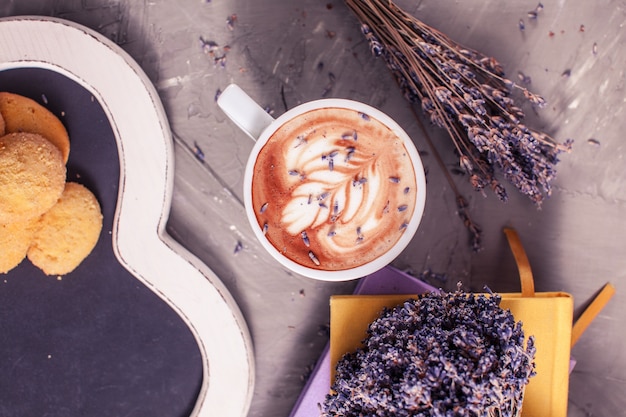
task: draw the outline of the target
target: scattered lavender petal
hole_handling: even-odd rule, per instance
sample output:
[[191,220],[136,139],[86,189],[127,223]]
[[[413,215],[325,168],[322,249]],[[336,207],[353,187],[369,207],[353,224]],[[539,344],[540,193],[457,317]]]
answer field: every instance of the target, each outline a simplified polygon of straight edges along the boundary
[[199,161],[204,162],[205,160],[205,155],[204,153],[197,143],[198,142],[194,142],[194,147],[193,152],[194,150],[194,155]]
[[236,254],[240,252],[243,248],[243,244],[239,241],[238,240],[234,249],[234,254]]
[[531,77],[524,74],[523,72],[519,71],[518,74],[518,78],[522,84],[528,85],[531,84]]
[[328,83],[322,92],[322,97],[326,97],[332,90],[335,84],[335,75],[331,72],[329,72],[328,75],[329,81]]
[[235,14],[230,14],[232,15],[228,16],[226,20],[228,29],[232,31],[234,28],[235,23],[237,20],[237,15]]
[[219,46],[215,41],[209,40],[205,40],[205,39],[201,37],[200,40],[200,45],[204,53],[210,55],[214,54],[214,53],[219,47]]

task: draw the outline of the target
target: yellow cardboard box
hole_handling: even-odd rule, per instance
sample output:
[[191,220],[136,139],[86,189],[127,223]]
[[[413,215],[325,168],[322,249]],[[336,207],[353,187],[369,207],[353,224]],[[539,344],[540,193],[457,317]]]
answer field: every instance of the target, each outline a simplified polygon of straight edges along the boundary
[[[505,231],[518,266],[522,291],[518,293],[502,293],[501,307],[510,310],[516,321],[521,321],[526,336],[533,335],[535,339],[536,355],[536,375],[532,377],[526,389],[522,412],[522,416],[533,417],[565,417],[567,413],[568,389],[571,347],[589,324],[614,293],[614,289],[609,283],[605,287],[573,326],[573,298],[570,294],[562,292],[549,292],[535,293],[532,273],[525,253],[516,232],[510,228]],[[331,383],[334,381],[336,365],[343,355],[360,347],[367,334],[367,328],[380,314],[385,307],[390,309],[417,295],[395,295],[352,295],[332,296],[330,302],[330,326],[331,330],[330,343]]]

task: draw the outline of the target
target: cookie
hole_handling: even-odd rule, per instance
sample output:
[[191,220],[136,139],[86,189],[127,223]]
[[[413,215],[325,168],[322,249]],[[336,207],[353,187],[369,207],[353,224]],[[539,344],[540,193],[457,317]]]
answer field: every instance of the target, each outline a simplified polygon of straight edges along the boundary
[[0,274],[6,273],[21,263],[21,261],[25,258],[34,236],[38,219],[35,218],[24,222],[18,222],[6,224],[0,224]]
[[40,216],[53,206],[61,195],[65,186],[66,174],[66,169],[61,152],[50,142],[40,135],[32,133],[10,133],[0,138],[0,223],[4,224],[25,221]]
[[28,259],[47,275],[64,275],[74,270],[91,252],[97,243],[102,227],[103,218],[99,203],[91,191],[78,183],[68,182],[61,197],[55,205],[40,218],[36,233],[27,254]]
[[33,133],[37,133],[43,136],[55,145],[61,151],[64,163],[67,163],[70,149],[69,135],[63,123],[51,112],[46,108],[35,101],[27,97],[7,92],[0,92],[0,113],[4,119],[5,129],[6,133],[24,132]]
[[3,136],[5,133],[5,124],[4,119],[1,113],[0,114],[0,136]]

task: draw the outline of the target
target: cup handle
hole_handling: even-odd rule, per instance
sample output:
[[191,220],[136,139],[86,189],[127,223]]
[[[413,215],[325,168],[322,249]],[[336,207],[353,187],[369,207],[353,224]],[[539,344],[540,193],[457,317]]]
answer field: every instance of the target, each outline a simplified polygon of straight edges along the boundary
[[231,84],[223,90],[218,99],[217,103],[224,113],[245,133],[256,142],[261,134],[275,119],[272,117],[236,84]]

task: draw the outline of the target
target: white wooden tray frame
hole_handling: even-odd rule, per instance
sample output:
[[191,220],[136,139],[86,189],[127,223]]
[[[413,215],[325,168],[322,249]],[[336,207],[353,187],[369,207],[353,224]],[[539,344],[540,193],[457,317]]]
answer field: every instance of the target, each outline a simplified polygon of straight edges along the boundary
[[26,16],[0,19],[0,70],[24,67],[37,67],[55,71],[76,81],[93,94],[102,106],[108,117],[117,141],[121,170],[118,202],[113,228],[113,247],[119,262],[139,280],[151,289],[176,311],[194,334],[202,355],[203,379],[199,397],[191,416],[245,417],[249,408],[254,384],[254,362],[251,339],[242,314],[226,288],[212,271],[167,234],[165,229],[171,202],[174,169],[173,146],[168,121],[156,90],[138,64],[118,46],[100,34],[77,24],[56,18]]

